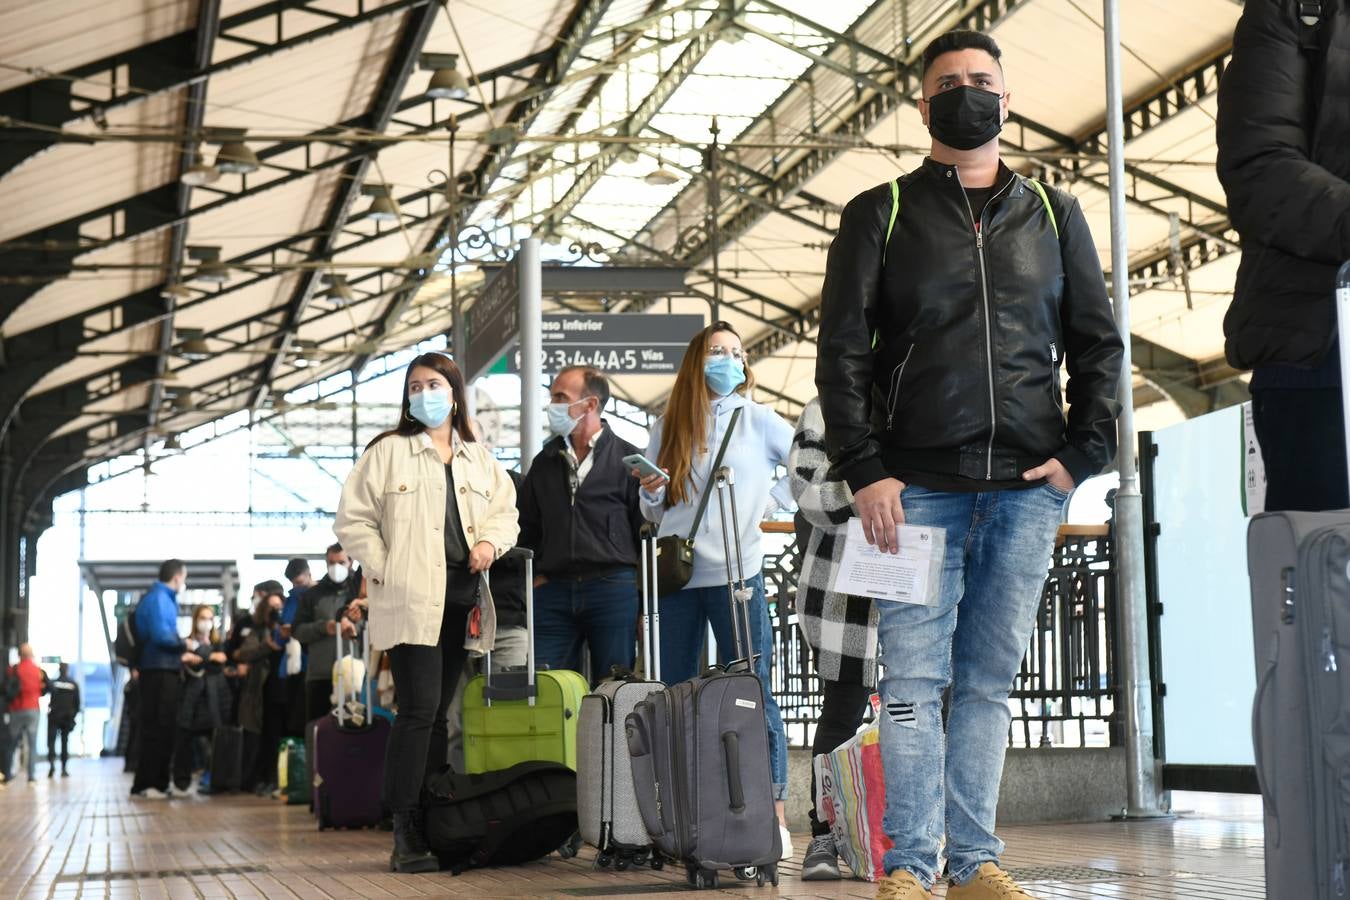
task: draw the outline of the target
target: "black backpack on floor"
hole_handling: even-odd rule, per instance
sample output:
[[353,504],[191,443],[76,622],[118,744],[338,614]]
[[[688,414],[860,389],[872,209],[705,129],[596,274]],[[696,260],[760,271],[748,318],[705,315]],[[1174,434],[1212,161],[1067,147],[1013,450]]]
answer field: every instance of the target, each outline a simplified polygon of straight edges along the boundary
[[539,859],[560,848],[577,831],[576,773],[565,766],[549,762],[525,762],[501,771],[469,775],[455,774],[447,769],[426,778],[423,800],[426,814],[426,835],[430,848],[438,857],[442,868],[457,874],[466,869],[487,866],[515,865]]

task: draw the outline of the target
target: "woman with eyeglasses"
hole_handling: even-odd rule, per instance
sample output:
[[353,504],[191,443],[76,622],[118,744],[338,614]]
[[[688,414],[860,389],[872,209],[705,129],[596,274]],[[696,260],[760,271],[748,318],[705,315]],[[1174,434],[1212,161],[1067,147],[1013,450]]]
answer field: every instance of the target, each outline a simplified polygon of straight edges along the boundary
[[399,707],[386,750],[383,791],[385,806],[393,812],[394,840],[391,869],[403,873],[436,871],[439,863],[426,844],[420,798],[424,778],[448,762],[447,711],[469,654],[494,647],[496,620],[489,593],[478,590],[482,573],[515,544],[519,530],[514,486],[507,472],[473,433],[464,403],[465,384],[460,370],[448,355],[433,351],[414,358],[407,371],[398,426],[375,437],[345,482],[333,529],[346,550],[361,562],[366,579],[370,643],[375,650],[387,651]]
[[705,632],[710,624],[716,640],[719,662],[728,663],[734,655],[733,621],[728,599],[724,542],[717,497],[710,494],[704,515],[694,528],[701,497],[715,488],[712,469],[725,439],[726,450],[721,464],[733,470],[744,570],[753,593],[749,606],[757,674],[763,683],[776,807],[782,833],[783,859],[792,858],[792,846],[786,827],[787,757],[784,723],[771,689],[770,671],[773,642],[764,589],[760,515],[774,508],[793,507],[787,476],[778,476],[778,468],[786,465],[794,429],[771,409],[748,398],[755,381],[746,363],[740,337],[729,323],[718,321],[691,339],[663,417],[652,427],[647,455],[666,473],[642,478],[641,504],[644,517],[659,525],[659,536],[694,537],[693,575],[684,589],[658,598],[661,621],[661,677],[670,685],[696,676]]

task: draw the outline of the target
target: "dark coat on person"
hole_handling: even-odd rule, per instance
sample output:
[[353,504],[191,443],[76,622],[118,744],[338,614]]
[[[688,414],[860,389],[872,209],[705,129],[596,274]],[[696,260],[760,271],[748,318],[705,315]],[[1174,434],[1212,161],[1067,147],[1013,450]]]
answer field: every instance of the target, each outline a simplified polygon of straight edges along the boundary
[[1350,0],[1323,0],[1321,24],[1314,28],[1301,24],[1297,0],[1247,0],[1234,36],[1233,51],[1220,83],[1217,121],[1217,173],[1226,193],[1230,219],[1241,237],[1242,253],[1233,300],[1224,321],[1226,359],[1238,369],[1282,364],[1315,367],[1324,360],[1338,331],[1333,300],[1337,268],[1350,257]]

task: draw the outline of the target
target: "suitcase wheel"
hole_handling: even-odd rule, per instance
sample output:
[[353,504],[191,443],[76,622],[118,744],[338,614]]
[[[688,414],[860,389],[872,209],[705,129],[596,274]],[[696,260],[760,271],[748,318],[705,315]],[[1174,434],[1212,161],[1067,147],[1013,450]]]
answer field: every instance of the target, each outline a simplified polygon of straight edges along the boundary
[[748,882],[759,878],[759,872],[757,867],[749,866],[751,867],[738,867],[732,870],[737,880]]
[[[772,863],[767,867],[769,880],[772,885],[776,887],[779,885],[779,868],[778,863]],[[760,880],[758,883],[762,885],[764,881]]]
[[689,867],[687,877],[688,883],[700,890],[706,888],[715,890],[719,888],[719,876],[718,871]]
[[562,859],[570,859],[577,856],[582,846],[582,841],[578,831],[572,834],[564,844],[558,848],[557,852]]
[[614,861],[613,856],[605,852],[601,852],[597,856],[595,860],[596,867],[601,868],[608,868]]

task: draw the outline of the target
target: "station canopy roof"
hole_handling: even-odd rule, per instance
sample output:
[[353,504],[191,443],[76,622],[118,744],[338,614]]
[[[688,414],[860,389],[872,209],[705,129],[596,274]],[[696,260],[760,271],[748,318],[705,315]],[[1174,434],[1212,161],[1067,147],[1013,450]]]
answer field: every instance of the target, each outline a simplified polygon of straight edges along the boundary
[[[989,31],[1001,44],[1013,115],[1002,135],[1009,164],[1078,195],[1107,270],[1110,266],[1101,6],[1080,0],[511,0],[106,0],[0,5],[0,382],[0,419],[31,495],[58,489],[97,462],[158,445],[183,431],[243,410],[267,417],[293,392],[454,328],[453,303],[472,308],[484,281],[482,263],[500,260],[523,235],[544,237],[550,261],[688,267],[686,291],[669,298],[612,293],[545,298],[545,310],[708,313],[712,295],[748,344],[762,399],[792,417],[814,394],[815,331],[825,253],[849,197],[919,165],[927,140],[917,109],[919,54],[930,39],[955,26]],[[1241,378],[1222,361],[1221,318],[1231,294],[1239,248],[1213,167],[1215,92],[1242,6],[1233,0],[1122,0],[1129,248],[1136,403],[1146,424],[1197,414],[1242,399]],[[669,377],[620,376],[615,393],[649,409],[661,407]]]

